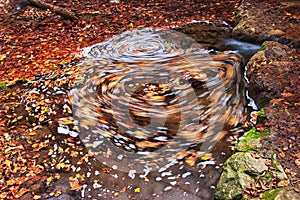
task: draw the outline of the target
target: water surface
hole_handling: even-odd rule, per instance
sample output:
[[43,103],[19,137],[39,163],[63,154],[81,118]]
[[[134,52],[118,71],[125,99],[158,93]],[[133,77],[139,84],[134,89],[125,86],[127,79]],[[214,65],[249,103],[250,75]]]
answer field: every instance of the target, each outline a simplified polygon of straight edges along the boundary
[[[96,180],[97,187],[86,184],[83,193],[85,197],[121,198],[154,199],[211,199],[212,192],[220,173],[220,168],[230,152],[229,143],[226,141],[236,127],[245,120],[245,109],[246,105],[244,81],[241,70],[242,57],[234,51],[220,52],[203,49],[200,44],[183,34],[170,30],[152,29],[148,28],[143,30],[128,31],[109,40],[85,49],[87,59],[79,65],[80,69],[75,86],[71,92],[73,114],[78,123],[80,131],[79,135],[86,148],[95,156],[97,165],[91,163],[91,177]],[[95,173],[104,168],[108,168],[108,173]]]

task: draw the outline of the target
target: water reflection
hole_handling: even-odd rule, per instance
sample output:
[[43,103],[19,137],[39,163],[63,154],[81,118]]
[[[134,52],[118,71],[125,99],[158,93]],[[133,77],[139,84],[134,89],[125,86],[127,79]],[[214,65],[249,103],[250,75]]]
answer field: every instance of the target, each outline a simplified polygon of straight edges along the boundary
[[[204,185],[209,186],[209,181],[201,184],[201,179],[204,175],[202,165],[219,163],[214,157],[213,150],[216,144],[220,145],[221,138],[228,135],[229,131],[243,121],[245,117],[244,112],[245,102],[243,81],[240,70],[241,57],[231,52],[218,52],[203,50],[200,45],[190,38],[177,32],[168,30],[144,29],[122,33],[108,41],[85,49],[85,53],[88,58],[80,64],[80,71],[75,86],[71,92],[73,115],[78,120],[80,131],[80,137],[87,148],[105,166],[111,169],[112,173],[103,181],[98,193],[100,196],[108,198],[115,193],[106,192],[110,188],[109,184],[114,184],[115,192],[124,189],[133,191],[133,195],[143,195],[143,199],[164,198],[175,196],[186,199],[203,197],[203,192],[199,189]],[[215,181],[218,177],[217,172],[210,172],[210,179]],[[134,187],[141,188],[134,191]]]

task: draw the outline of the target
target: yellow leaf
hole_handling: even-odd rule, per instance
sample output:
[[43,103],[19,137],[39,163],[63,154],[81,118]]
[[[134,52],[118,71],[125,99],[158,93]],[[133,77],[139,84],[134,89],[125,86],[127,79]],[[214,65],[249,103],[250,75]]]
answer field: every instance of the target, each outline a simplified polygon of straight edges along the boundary
[[5,160],[4,165],[5,163],[8,167],[9,166],[13,163],[9,160]]
[[208,155],[203,155],[205,156],[201,157],[201,160],[208,160],[212,158],[212,155],[210,154],[206,154]]
[[114,192],[114,196],[116,197],[119,196],[119,192]]
[[84,175],[78,174],[77,173],[75,177],[78,179],[82,180],[82,182],[85,178],[85,175],[83,174]]
[[28,134],[31,136],[32,136],[36,135],[36,131],[32,131]]
[[14,180],[16,179],[10,179],[5,183],[10,186],[10,185],[14,185],[16,181]]
[[27,167],[25,166],[24,165],[21,169],[22,172],[26,171]]
[[40,115],[39,118],[39,122],[40,122],[44,121],[45,117],[44,115]]
[[7,197],[8,193],[9,192],[2,192],[1,194],[0,192],[0,197],[1,199],[5,199]]
[[0,55],[0,61],[4,60],[6,57],[6,55]]
[[51,182],[53,179],[53,177],[51,176],[47,178],[47,182]]
[[134,191],[135,193],[139,193],[140,192],[140,188],[138,187],[139,188],[135,188]]
[[40,199],[42,197],[40,195],[36,195],[32,198],[34,199],[37,200],[35,199]]

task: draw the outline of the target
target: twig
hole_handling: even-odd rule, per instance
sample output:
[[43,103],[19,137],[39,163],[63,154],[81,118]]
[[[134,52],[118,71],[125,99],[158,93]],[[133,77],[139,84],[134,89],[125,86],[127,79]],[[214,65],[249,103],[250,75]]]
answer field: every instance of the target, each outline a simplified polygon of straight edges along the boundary
[[29,6],[31,6],[39,8],[45,10],[49,9],[49,10],[58,14],[64,17],[64,18],[71,19],[78,19],[78,18],[75,13],[66,9],[44,2],[40,0],[26,0],[30,3]]

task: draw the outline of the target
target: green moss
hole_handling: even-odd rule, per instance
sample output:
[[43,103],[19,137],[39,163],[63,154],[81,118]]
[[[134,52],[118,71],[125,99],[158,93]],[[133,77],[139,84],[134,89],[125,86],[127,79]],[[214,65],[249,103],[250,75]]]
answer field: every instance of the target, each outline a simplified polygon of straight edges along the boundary
[[262,44],[261,49],[260,47],[259,51],[263,51],[267,49],[266,48],[265,44]]
[[268,129],[266,129],[266,130],[262,132],[258,132],[254,126],[253,128],[252,128],[246,133],[245,138],[240,141],[241,142],[247,142],[249,139],[254,138],[259,138],[265,136],[268,131]]
[[274,175],[272,173],[268,172],[262,177],[267,181],[269,181],[274,178]]
[[280,189],[272,189],[274,190],[269,190],[264,192],[262,198],[262,200],[274,200],[280,191]]
[[277,168],[279,166],[281,166],[280,163],[273,158],[272,159],[272,167]]
[[265,113],[264,109],[260,109],[262,110],[259,110],[257,114],[258,114],[258,117],[261,117],[265,115]]
[[252,150],[258,149],[260,144],[260,140],[257,138],[260,138],[266,135],[267,132],[269,132],[269,129],[265,129],[263,132],[257,131],[255,127],[254,127],[249,130],[249,131],[245,133],[245,137],[238,142],[235,147],[236,152],[237,151],[244,152],[248,152]]
[[6,88],[6,84],[4,82],[0,82],[0,91],[4,91]]
[[240,149],[239,150],[239,151],[244,152],[248,152],[252,150],[254,150],[249,146],[245,146],[244,148]]

